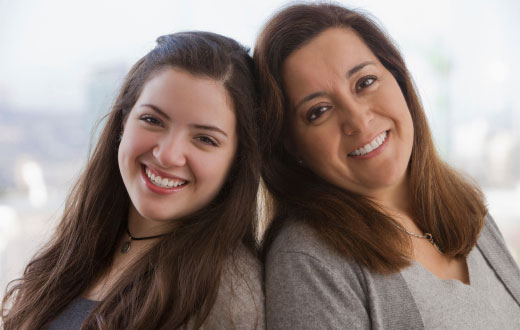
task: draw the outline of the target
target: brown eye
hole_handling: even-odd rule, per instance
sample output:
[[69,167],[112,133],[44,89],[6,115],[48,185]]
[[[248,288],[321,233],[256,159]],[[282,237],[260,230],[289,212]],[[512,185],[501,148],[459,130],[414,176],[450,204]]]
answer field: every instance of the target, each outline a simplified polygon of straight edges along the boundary
[[377,79],[375,76],[364,76],[366,77],[362,77],[358,82],[356,86],[356,90],[359,91],[368,87],[372,85]]
[[218,146],[218,143],[214,141],[215,140],[207,136],[200,136],[196,138],[201,142],[205,144],[210,145],[215,147]]
[[162,126],[162,122],[158,119],[153,116],[149,115],[144,115],[139,118],[139,119],[151,125]]
[[330,107],[326,106],[318,106],[311,108],[308,112],[306,118],[309,123],[310,123],[319,118],[322,114],[330,109]]

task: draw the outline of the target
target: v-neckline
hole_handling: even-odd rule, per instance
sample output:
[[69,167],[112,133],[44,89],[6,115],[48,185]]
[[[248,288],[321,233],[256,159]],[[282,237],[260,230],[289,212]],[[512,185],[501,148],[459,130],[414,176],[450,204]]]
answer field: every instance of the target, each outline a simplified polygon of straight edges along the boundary
[[472,265],[474,262],[474,258],[473,254],[475,249],[472,249],[466,258],[465,262],[467,270],[468,278],[468,283],[464,283],[464,282],[456,278],[442,279],[422,265],[419,261],[411,260],[412,264],[420,269],[420,271],[428,274],[428,276],[441,283],[452,283],[458,285],[463,285],[471,288],[474,283],[475,278],[473,278],[474,272],[471,270],[474,269],[474,265]]

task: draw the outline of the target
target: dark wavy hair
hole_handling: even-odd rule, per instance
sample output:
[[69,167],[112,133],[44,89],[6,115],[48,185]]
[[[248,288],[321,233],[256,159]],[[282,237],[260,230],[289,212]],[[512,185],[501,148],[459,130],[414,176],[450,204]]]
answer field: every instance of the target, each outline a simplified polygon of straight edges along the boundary
[[253,57],[259,86],[262,117],[263,155],[262,177],[270,194],[271,224],[266,234],[264,247],[266,251],[282,225],[289,217],[298,219],[309,224],[325,242],[342,254],[379,273],[395,272],[409,264],[410,238],[395,226],[396,222],[377,205],[366,197],[347,191],[328,183],[306,168],[298,165],[295,159],[287,150],[284,143],[289,137],[289,111],[286,92],[283,84],[282,69],[286,59],[295,51],[304,46],[325,30],[332,28],[346,28],[356,33],[397,81],[407,103],[414,125],[413,147],[408,169],[412,216],[421,230],[431,233],[445,254],[454,257],[466,256],[475,244],[487,212],[480,189],[462,177],[441,160],[436,152],[425,114],[403,59],[391,40],[378,25],[367,15],[338,5],[321,3],[292,5],[275,14],[266,24],[257,41]]
[[117,158],[118,140],[124,122],[148,80],[156,73],[166,67],[180,68],[194,75],[210,78],[222,83],[233,102],[238,142],[235,158],[221,191],[208,206],[178,221],[179,225],[175,231],[162,238],[143,256],[130,267],[84,322],[81,329],[176,329],[190,322],[196,329],[201,326],[215,302],[222,268],[225,262],[241,244],[245,244],[254,254],[257,249],[257,216],[256,199],[260,174],[259,151],[257,144],[256,89],[253,77],[253,63],[247,49],[230,38],[207,32],[184,32],[158,37],[156,47],[134,65],[128,74],[107,120],[105,127],[83,173],[69,195],[60,224],[51,242],[33,258],[26,268],[22,278],[10,283],[2,305],[2,316],[5,329],[42,329],[110,267],[120,237],[125,234],[130,200],[119,171]]

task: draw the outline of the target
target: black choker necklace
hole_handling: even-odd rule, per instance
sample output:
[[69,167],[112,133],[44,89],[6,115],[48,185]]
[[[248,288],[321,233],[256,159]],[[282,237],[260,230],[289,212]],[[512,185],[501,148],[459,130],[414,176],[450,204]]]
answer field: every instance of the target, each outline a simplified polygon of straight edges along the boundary
[[130,249],[131,245],[131,241],[136,240],[145,240],[158,238],[166,235],[167,234],[162,234],[153,236],[143,237],[133,237],[130,233],[128,228],[128,226],[126,230],[128,237],[128,238],[123,244],[120,251],[122,254],[126,254]]

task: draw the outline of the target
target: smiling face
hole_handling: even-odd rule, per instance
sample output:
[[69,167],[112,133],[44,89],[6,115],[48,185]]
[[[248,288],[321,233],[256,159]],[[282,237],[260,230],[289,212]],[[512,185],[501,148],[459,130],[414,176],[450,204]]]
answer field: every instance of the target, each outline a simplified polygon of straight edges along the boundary
[[395,198],[397,192],[402,193],[406,184],[406,172],[411,153],[413,141],[413,124],[405,99],[395,79],[353,30],[345,28],[330,28],[321,33],[304,46],[291,54],[284,63],[283,68],[284,87],[288,96],[291,126],[291,135],[286,144],[289,150],[317,175],[334,185],[385,203]]
[[[180,69],[168,67],[155,74],[145,85],[137,101],[125,121],[124,130],[118,153],[119,166],[123,181],[131,199],[130,226],[142,228],[138,231],[148,233],[166,230],[174,219],[188,215],[204,207],[217,195],[225,180],[234,158],[237,147],[234,110],[225,88],[221,83],[205,77],[195,76]],[[143,226],[153,228],[144,230]]]

